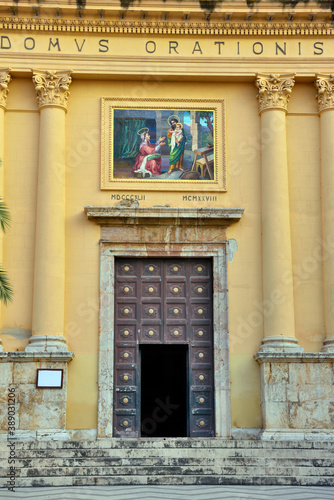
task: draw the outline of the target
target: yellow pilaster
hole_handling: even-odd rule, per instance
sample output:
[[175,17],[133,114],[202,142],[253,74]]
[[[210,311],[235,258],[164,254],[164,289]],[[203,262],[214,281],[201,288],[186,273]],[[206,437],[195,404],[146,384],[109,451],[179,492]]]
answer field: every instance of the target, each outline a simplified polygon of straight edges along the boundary
[[[0,199],[4,200],[4,151],[5,139],[4,135],[5,129],[5,111],[6,109],[8,92],[9,92],[8,86],[11,80],[10,68],[1,68],[0,71]],[[0,264],[4,263],[3,262],[3,233],[4,232],[0,231]],[[0,352],[4,351],[2,344],[2,340],[0,338]]]
[[39,71],[34,73],[33,78],[36,90],[40,113],[39,167],[38,176],[37,205],[34,282],[32,336],[26,349],[28,351],[67,351],[66,341],[63,335],[64,329],[65,273],[65,116],[71,79],[69,70],[65,72]]
[[334,351],[334,195],[333,197],[334,189],[334,75],[322,75],[318,74],[315,85],[318,91],[317,95],[320,117],[320,137],[321,159],[321,187],[322,209],[323,269],[324,297],[324,307],[325,329],[326,337],[324,340],[323,351]]
[[288,101],[294,84],[294,75],[262,75],[257,75],[256,85],[259,89],[258,99],[261,118],[262,187],[262,239],[263,261],[263,303],[264,325],[264,338],[262,342],[261,350],[301,350],[295,337],[294,300],[293,291],[289,201],[286,126],[286,114]]

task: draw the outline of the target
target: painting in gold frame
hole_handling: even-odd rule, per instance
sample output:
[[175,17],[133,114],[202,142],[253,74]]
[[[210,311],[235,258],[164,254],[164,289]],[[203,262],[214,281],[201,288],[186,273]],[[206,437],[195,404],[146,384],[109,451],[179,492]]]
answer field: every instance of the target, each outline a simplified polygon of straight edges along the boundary
[[162,99],[153,99],[111,98],[107,97],[102,99],[102,168],[101,189],[197,191],[226,191],[225,124],[224,100]]

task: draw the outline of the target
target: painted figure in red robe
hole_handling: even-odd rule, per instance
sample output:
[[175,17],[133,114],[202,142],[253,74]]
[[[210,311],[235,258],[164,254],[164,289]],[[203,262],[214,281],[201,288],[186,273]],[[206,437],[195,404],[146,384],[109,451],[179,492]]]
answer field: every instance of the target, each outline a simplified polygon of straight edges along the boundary
[[157,175],[161,175],[161,156],[158,152],[162,146],[166,144],[162,142],[166,137],[160,137],[155,146],[150,143],[150,137],[149,132],[145,132],[141,134],[141,143],[139,147],[139,154],[136,158],[134,165],[132,169],[132,174],[139,175],[144,178],[147,177],[152,177],[152,174]]

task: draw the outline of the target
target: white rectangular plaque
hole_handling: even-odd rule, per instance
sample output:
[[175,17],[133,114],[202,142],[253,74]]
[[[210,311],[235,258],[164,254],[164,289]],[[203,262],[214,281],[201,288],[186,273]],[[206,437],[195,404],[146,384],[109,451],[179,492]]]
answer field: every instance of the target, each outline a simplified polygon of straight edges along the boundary
[[36,388],[62,388],[63,382],[63,369],[38,369],[37,371]]

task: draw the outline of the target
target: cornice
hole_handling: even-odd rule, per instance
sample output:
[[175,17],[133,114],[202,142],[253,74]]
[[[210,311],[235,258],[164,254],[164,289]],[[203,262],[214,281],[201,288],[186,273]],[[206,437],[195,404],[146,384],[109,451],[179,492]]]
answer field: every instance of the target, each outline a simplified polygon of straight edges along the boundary
[[100,225],[105,226],[130,225],[142,225],[146,227],[148,225],[173,225],[177,226],[190,225],[206,226],[215,225],[227,226],[240,220],[244,211],[244,208],[199,208],[201,209],[191,208],[153,207],[149,208],[139,207],[99,207],[89,206],[84,208],[86,214],[88,219],[95,222]]
[[317,23],[311,22],[212,22],[200,21],[196,22],[180,21],[111,20],[87,19],[75,19],[31,17],[0,17],[0,30],[16,31],[61,32],[82,33],[144,35],[165,35],[230,36],[334,36],[334,23],[326,22]]
[[260,364],[265,363],[328,363],[334,361],[334,352],[308,353],[301,353],[287,352],[281,351],[283,352],[259,352],[254,355],[254,359]]

